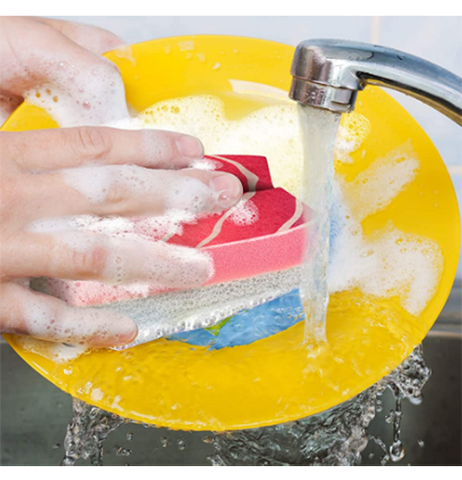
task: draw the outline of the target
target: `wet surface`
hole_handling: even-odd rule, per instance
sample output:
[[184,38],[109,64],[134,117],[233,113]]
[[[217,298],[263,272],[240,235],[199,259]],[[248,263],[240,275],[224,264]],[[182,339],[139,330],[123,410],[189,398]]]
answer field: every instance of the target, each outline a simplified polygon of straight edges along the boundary
[[[461,281],[455,285],[445,308],[436,324],[423,343],[425,360],[434,373],[423,390],[424,400],[421,405],[411,405],[406,399],[403,403],[403,413],[401,433],[406,455],[397,465],[462,465],[462,402],[461,398],[462,358]],[[0,406],[0,465],[59,465],[63,457],[63,442],[67,425],[72,415],[72,402],[70,396],[62,392],[33,370],[15,354],[3,340],[0,344],[1,355],[0,372],[1,401]],[[207,432],[175,432],[160,428],[146,428],[141,425],[124,424],[108,436],[104,446],[104,465],[211,465],[208,456],[213,455],[214,447]],[[381,438],[385,444],[390,445],[392,440],[392,428],[385,418],[396,405],[391,393],[387,392],[383,397],[383,409],[370,424],[367,433]],[[371,440],[362,455],[362,465],[379,465],[384,452]],[[77,465],[89,464],[88,460],[78,460]]]

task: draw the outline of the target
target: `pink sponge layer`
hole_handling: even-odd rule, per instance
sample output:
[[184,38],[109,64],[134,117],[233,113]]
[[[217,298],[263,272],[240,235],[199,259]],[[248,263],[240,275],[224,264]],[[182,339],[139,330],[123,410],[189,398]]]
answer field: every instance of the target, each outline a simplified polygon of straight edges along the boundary
[[[276,271],[284,270],[298,265],[302,262],[307,243],[305,223],[310,216],[310,210],[292,195],[283,189],[273,187],[266,158],[261,156],[248,156],[226,155],[224,156],[206,156],[207,160],[212,161],[216,170],[232,173],[238,177],[243,184],[244,194],[242,204],[236,209],[198,219],[197,223],[183,225],[182,232],[163,240],[169,243],[196,248],[206,251],[214,258],[215,274],[208,284],[228,282]],[[134,286],[112,286],[93,281],[71,281],[56,279],[47,279],[48,292],[76,306],[89,306],[154,295],[161,292],[158,288],[153,286],[143,290]],[[152,241],[160,241],[153,236]],[[146,238],[145,231],[142,238]]]

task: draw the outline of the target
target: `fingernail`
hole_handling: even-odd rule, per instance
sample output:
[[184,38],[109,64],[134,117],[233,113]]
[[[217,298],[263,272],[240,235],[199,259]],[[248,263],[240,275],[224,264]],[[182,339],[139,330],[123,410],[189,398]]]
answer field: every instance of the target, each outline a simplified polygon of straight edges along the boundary
[[192,136],[186,135],[182,135],[176,139],[176,144],[179,151],[182,156],[193,159],[202,159],[204,155],[204,149],[202,143],[196,138]]
[[218,194],[217,203],[221,208],[226,209],[230,208],[240,200],[243,191],[241,183],[238,178],[230,174],[224,174],[212,178],[209,183],[210,188],[214,190]]
[[138,333],[138,327],[136,323],[131,319],[126,317],[120,319],[117,323],[112,326],[113,330],[111,333],[110,339],[107,339],[105,343],[111,346],[120,346],[125,345],[130,343],[137,337]]

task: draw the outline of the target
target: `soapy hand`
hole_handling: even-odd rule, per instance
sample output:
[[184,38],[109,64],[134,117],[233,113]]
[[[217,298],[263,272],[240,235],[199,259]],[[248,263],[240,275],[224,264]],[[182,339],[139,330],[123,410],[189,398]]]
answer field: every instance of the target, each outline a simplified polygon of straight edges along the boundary
[[[196,250],[139,239],[116,238],[102,234],[71,230],[63,219],[78,215],[113,216],[138,216],[161,215],[179,211],[196,214],[222,211],[236,204],[242,196],[242,184],[231,174],[187,168],[192,162],[203,157],[203,146],[197,138],[177,133],[151,130],[127,131],[108,127],[83,127],[11,133],[0,131],[0,332],[30,335],[45,340],[100,347],[121,345],[131,342],[137,334],[136,324],[130,319],[110,310],[72,308],[59,299],[29,290],[29,279],[42,276],[78,280],[95,280],[113,284],[152,283],[169,288],[202,286],[213,274],[213,266],[209,257]],[[30,90],[48,83],[63,88],[62,78],[46,66],[48,54],[55,52],[84,71],[94,66],[118,73],[116,67],[89,50],[99,53],[121,43],[113,34],[97,29],[53,20],[14,18],[1,20],[0,49],[0,90],[8,110],[20,103]]]
[[[100,54],[122,45],[123,41],[113,34],[99,28],[52,19],[16,17],[1,17],[0,22],[0,126],[23,100],[30,90],[40,85],[62,83],[63,77],[55,65],[64,62],[66,66],[87,71],[93,68],[99,69],[98,74],[104,77],[118,72],[116,66],[104,58]],[[71,81],[80,89],[84,83],[86,78],[83,78],[80,86],[78,76]],[[100,89],[108,89],[107,85],[102,82]]]

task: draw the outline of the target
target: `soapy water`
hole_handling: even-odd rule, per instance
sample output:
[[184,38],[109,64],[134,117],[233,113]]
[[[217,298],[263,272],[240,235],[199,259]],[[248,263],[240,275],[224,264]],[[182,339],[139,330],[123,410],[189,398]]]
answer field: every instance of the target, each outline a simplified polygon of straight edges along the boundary
[[[320,215],[314,218],[322,221],[314,231],[323,243],[323,255],[315,255],[316,261],[304,267],[312,272],[312,288],[306,288],[309,283],[305,280],[295,286],[292,280],[278,291],[264,283],[264,277],[223,284],[206,312],[200,309],[200,303],[194,302],[198,310],[179,318],[176,330],[169,327],[163,332],[162,325],[171,325],[183,302],[184,292],[166,293],[164,304],[170,305],[166,323],[158,323],[159,315],[136,317],[144,305],[133,302],[112,303],[111,308],[123,308],[126,315],[132,316],[141,328],[139,339],[152,339],[144,328],[167,335],[186,330],[202,329],[238,312],[237,307],[249,308],[289,292],[299,285],[304,292],[323,291],[318,303],[323,313],[329,294],[358,288],[365,293],[379,298],[398,296],[402,306],[412,315],[419,315],[435,293],[443,268],[441,250],[435,242],[417,235],[403,234],[391,223],[371,235],[365,235],[361,222],[369,216],[384,209],[415,180],[419,169],[419,160],[409,141],[375,160],[356,177],[348,180],[334,171],[330,161],[318,161],[326,152],[327,142],[313,158],[314,166],[305,170],[312,184],[309,190],[320,194],[304,200]],[[255,154],[266,155],[275,187],[281,187],[300,198],[303,194],[304,156],[301,127],[296,105],[292,102],[264,107],[240,119],[231,120],[227,118],[223,101],[217,97],[207,95],[187,97],[159,102],[134,117],[110,123],[114,128],[171,130],[198,136],[204,144],[206,152],[225,152],[231,154]],[[41,220],[30,226],[32,230],[50,233],[63,238],[67,235],[74,243],[79,237],[76,232],[90,232],[104,234],[116,242],[153,237],[161,240],[182,232],[182,226],[197,221],[194,211],[175,207],[166,215],[135,221],[127,218],[83,216]],[[352,153],[360,147],[370,131],[369,121],[359,114],[353,113],[342,118],[334,147],[334,159],[338,162],[353,163]],[[259,220],[258,208],[250,200],[236,205],[228,216],[237,226],[250,224]],[[98,201],[98,187],[93,180],[85,184],[85,167],[79,175],[73,172],[66,178],[76,189],[86,189],[88,198]],[[318,119],[324,113],[316,111],[314,120],[305,123],[306,134],[315,133],[320,139],[323,131],[310,130],[309,125],[315,124],[334,135],[337,119]],[[138,281],[124,286],[143,296],[148,295],[149,282]],[[219,160],[198,160],[192,166],[213,171],[219,164]],[[57,361],[56,349],[43,344],[39,351]],[[327,202],[321,202],[321,193],[332,196],[331,218],[329,223]],[[33,351],[37,350],[37,342],[24,339],[20,342]],[[240,303],[233,300],[235,308],[223,308],[231,298],[240,299]],[[104,175],[112,182],[125,182],[122,177]],[[332,183],[319,181],[320,176],[333,176]],[[322,338],[324,312],[317,324]],[[291,272],[275,272],[275,277],[291,275]],[[309,170],[325,168],[326,172],[319,170],[311,176]],[[328,266],[327,281],[321,271]],[[153,309],[165,315],[165,308]],[[202,300],[200,288],[195,294]],[[102,167],[88,166],[91,171]],[[81,349],[74,349],[76,355],[81,354]],[[149,188],[139,186],[139,182],[132,188]],[[125,275],[125,285],[131,276]],[[249,290],[249,282],[254,286]]]
[[[326,411],[303,419],[273,426],[216,433],[199,432],[187,434],[200,436],[203,442],[213,448],[213,452],[207,458],[212,465],[222,466],[231,465],[254,466],[263,465],[360,465],[362,454],[369,442],[374,442],[383,452],[379,463],[398,462],[405,457],[405,448],[401,440],[402,401],[406,399],[412,404],[420,404],[422,400],[422,389],[432,373],[423,358],[422,349],[419,345],[402,364],[379,382],[352,399]],[[104,443],[111,433],[122,425],[134,422],[75,399],[73,403],[74,414],[68,426],[64,443],[65,455],[61,465],[75,465],[77,461],[88,460],[93,465],[103,465]],[[392,443],[388,446],[379,438],[368,434],[368,426],[382,407],[382,396],[387,390],[391,391],[395,399],[395,408],[387,417],[392,429]],[[160,447],[166,447],[170,444],[176,444],[178,450],[185,450],[188,444],[182,436],[174,441],[177,435],[165,429],[165,433],[160,439]],[[130,456],[131,450],[119,446],[115,451],[116,456]],[[126,439],[131,441],[136,434],[129,433]],[[147,429],[153,425],[142,424]]]

